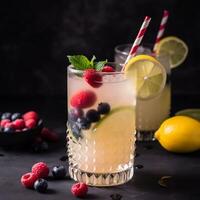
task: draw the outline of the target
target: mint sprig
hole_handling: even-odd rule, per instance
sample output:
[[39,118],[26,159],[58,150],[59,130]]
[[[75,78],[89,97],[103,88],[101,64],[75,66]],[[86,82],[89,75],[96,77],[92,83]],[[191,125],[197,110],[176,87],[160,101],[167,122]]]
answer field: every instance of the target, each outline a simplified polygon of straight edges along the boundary
[[72,64],[74,68],[78,70],[95,69],[97,71],[101,71],[106,63],[107,63],[107,60],[103,61],[100,61],[96,62],[96,57],[93,55],[92,59],[90,61],[86,56],[82,55],[75,55],[71,56],[67,56],[68,58],[70,63]]

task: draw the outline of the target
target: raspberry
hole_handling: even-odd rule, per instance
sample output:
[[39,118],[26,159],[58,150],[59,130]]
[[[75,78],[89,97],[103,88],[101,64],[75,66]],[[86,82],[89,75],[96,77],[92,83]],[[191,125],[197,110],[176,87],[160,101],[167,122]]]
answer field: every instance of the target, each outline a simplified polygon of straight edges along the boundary
[[25,121],[25,126],[30,129],[34,128],[36,125],[36,120],[34,119],[29,119]]
[[38,178],[44,178],[48,177],[49,171],[49,169],[46,163],[42,162],[41,162],[34,164],[32,167],[32,173],[36,174]]
[[88,186],[84,183],[75,183],[77,184],[73,184],[71,188],[71,191],[74,196],[79,197],[85,197],[88,191]]
[[87,108],[93,105],[95,102],[97,98],[95,93],[93,91],[87,90],[81,90],[83,91],[79,91],[73,95],[70,101],[71,106],[75,107],[76,108]]
[[23,119],[16,119],[16,120],[12,122],[14,126],[15,129],[19,129],[20,130],[24,128],[25,127],[25,123]]
[[35,174],[30,172],[25,174],[21,177],[21,184],[24,186],[28,188],[33,188],[35,182],[38,178],[39,177]]
[[52,142],[57,142],[59,138],[58,139],[58,135],[54,132],[49,130],[48,128],[44,127],[41,132],[41,137],[46,140]]
[[115,72],[114,68],[110,66],[107,65],[103,67],[102,72]]
[[36,122],[39,118],[38,114],[34,111],[28,111],[30,112],[26,112],[23,116],[24,121],[26,121],[30,119],[34,119]]
[[96,88],[100,87],[102,84],[102,79],[101,75],[97,73],[94,69],[88,69],[84,71],[83,77],[86,82],[93,87]]
[[1,127],[5,127],[6,124],[11,122],[10,121],[9,119],[3,119],[2,121],[1,119],[0,125]]
[[11,122],[9,122],[5,124],[4,128],[10,128],[15,129],[15,127],[13,123]]

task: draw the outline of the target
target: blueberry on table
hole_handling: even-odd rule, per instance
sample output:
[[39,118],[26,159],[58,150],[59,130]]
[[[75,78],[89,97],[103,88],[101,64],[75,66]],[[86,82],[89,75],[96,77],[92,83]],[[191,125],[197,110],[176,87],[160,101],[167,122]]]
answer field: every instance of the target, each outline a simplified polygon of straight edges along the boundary
[[37,180],[36,180],[34,184],[34,189],[37,191],[41,193],[43,193],[47,191],[48,185],[47,181],[41,178]]
[[14,113],[13,115],[12,113],[11,120],[14,121],[17,119],[22,119],[22,117],[21,113]]
[[6,112],[1,115],[1,120],[7,119],[11,119],[12,114],[10,112]]
[[78,123],[76,124],[80,127],[79,128],[84,130],[89,129],[91,124],[90,123],[86,118],[82,117],[83,118],[78,118],[76,123]]
[[60,165],[58,166],[54,166],[52,170],[52,174],[55,179],[61,179],[65,177],[66,175],[66,170],[64,166]]
[[105,103],[101,102],[103,103],[99,103],[97,109],[97,111],[101,114],[106,114],[110,112],[110,105],[109,104],[104,102]]
[[97,110],[93,109],[91,109],[87,111],[86,115],[86,119],[91,122],[96,122],[100,120],[100,115]]

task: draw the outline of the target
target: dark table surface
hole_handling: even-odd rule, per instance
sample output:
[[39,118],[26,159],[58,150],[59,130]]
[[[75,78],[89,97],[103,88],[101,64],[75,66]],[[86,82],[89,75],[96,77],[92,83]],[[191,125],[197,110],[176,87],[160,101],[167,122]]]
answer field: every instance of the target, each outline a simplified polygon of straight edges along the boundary
[[[1,111],[19,111],[23,112],[32,109],[36,109],[44,120],[46,126],[54,130],[60,135],[61,139],[59,143],[50,145],[48,151],[41,153],[32,153],[31,151],[22,149],[6,149],[0,148],[0,164],[1,168],[0,173],[0,200],[14,200],[18,199],[31,200],[50,199],[48,200],[76,199],[70,192],[71,185],[75,182],[68,177],[64,180],[55,181],[49,176],[49,191],[45,194],[40,194],[35,191],[27,189],[21,186],[20,181],[21,175],[30,171],[32,165],[37,162],[44,161],[48,164],[50,168],[60,163],[64,164],[67,168],[67,162],[59,160],[66,152],[64,139],[65,135],[66,109],[66,104],[64,98],[41,98],[37,99],[31,98],[15,98],[9,99],[1,97],[0,104]],[[186,154],[182,155],[169,153],[162,148],[157,142],[152,142],[150,145],[145,143],[137,143],[137,156],[135,160],[135,165],[142,165],[143,168],[135,170],[134,178],[126,184],[119,186],[108,188],[100,188],[90,187],[88,196],[84,199],[111,199],[109,195],[117,193],[122,194],[122,200],[127,200],[131,199],[140,200],[153,200],[157,199],[166,200],[195,200],[200,199],[200,191],[199,187],[200,177],[200,152],[196,152],[191,154]],[[181,95],[173,96],[172,107],[172,114],[180,109],[190,107],[200,107],[200,97],[197,95],[193,96]],[[162,187],[158,184],[158,180],[164,176],[171,176],[167,183],[167,188]]]

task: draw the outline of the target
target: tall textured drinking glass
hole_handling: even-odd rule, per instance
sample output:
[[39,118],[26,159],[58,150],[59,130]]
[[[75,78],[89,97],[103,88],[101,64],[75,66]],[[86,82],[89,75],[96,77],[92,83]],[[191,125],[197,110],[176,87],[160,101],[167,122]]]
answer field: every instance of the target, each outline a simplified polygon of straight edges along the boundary
[[[67,139],[68,143],[69,169],[70,176],[75,180],[80,182],[84,182],[89,185],[96,186],[110,186],[122,184],[128,181],[132,178],[134,171],[133,166],[134,162],[135,142],[135,108],[136,100],[135,89],[132,82],[125,77],[123,72],[118,71],[112,72],[97,72],[96,74],[101,77],[102,80],[95,83],[97,87],[90,86],[83,78],[83,71],[73,69],[73,66],[68,66],[68,132]],[[109,63],[114,67],[119,70],[120,66],[113,63]],[[90,124],[88,125],[84,120],[89,120]],[[74,106],[82,104],[82,108]],[[94,113],[98,111],[98,115]]]
[[[142,141],[149,141],[154,140],[154,133],[159,127],[164,120],[169,117],[170,113],[171,101],[171,97],[170,74],[170,66],[169,57],[166,53],[162,55],[156,55],[155,57],[164,67],[167,73],[167,80],[165,85],[162,91],[152,98],[144,99],[137,98],[136,113],[136,120],[137,140]],[[126,59],[131,48],[131,44],[126,44],[122,45],[116,46],[115,51],[115,62],[120,63],[124,63]],[[151,45],[146,45],[148,46],[143,46],[139,47],[137,54],[147,54],[147,55],[151,54]]]

